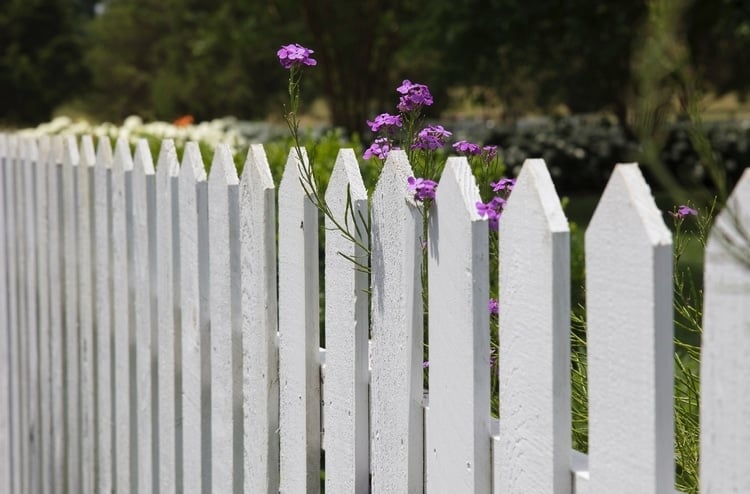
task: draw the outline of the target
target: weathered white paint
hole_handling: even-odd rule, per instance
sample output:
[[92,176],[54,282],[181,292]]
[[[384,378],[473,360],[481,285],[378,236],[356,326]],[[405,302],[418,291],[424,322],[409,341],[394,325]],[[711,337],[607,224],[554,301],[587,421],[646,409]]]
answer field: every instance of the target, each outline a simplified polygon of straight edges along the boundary
[[589,400],[589,439],[590,491],[596,493],[659,493],[672,491],[674,483],[673,436],[672,259],[671,236],[637,165],[616,166],[586,232],[585,244],[586,258],[587,316]]
[[250,145],[240,181],[240,234],[243,373],[244,451],[244,470],[245,492],[254,493],[277,493],[279,485],[279,396],[277,328],[276,247],[275,220],[276,216],[275,189],[266,155],[261,145]]
[[156,282],[155,221],[155,179],[153,163],[147,141],[141,138],[136,145],[132,175],[133,223],[133,266],[135,293],[134,302],[136,381],[136,393],[137,453],[138,457],[137,476],[139,493],[158,491],[157,479],[154,472],[155,452],[154,424],[155,416],[155,397],[153,383],[155,377],[155,370],[152,365],[156,358],[155,338],[156,334],[156,297],[155,286]]
[[163,140],[156,168],[156,209],[155,213],[156,229],[156,261],[155,271],[157,282],[156,292],[158,296],[158,359],[158,474],[160,494],[173,494],[178,492],[177,477],[177,435],[178,411],[176,391],[177,367],[180,361],[176,346],[179,342],[180,314],[179,229],[179,220],[178,185],[179,165],[173,140]]
[[[50,312],[49,299],[48,239],[48,199],[47,188],[48,172],[52,166],[48,161],[51,149],[51,141],[49,136],[41,136],[39,140],[39,159],[35,172],[35,216],[34,220],[36,239],[35,255],[37,264],[38,304],[38,316],[39,382],[40,432],[39,436],[41,457],[40,490],[47,493],[52,491],[51,475],[52,469],[52,439],[51,416],[52,404],[50,348],[51,337],[49,319]],[[0,204],[0,217],[2,208]]]
[[747,467],[746,454],[750,449],[750,397],[747,392],[750,381],[750,310],[749,306],[750,298],[750,169],[746,169],[722,212],[718,216],[711,230],[706,250],[705,279],[705,298],[701,363],[701,493],[750,492],[750,472]]
[[81,140],[80,161],[77,168],[78,180],[77,196],[78,250],[78,279],[79,301],[81,414],[82,493],[96,493],[95,478],[95,423],[94,340],[93,326],[94,322],[94,304],[93,291],[94,285],[93,256],[94,248],[93,225],[94,202],[93,173],[96,159],[92,136],[83,136]]
[[81,435],[80,357],[80,338],[78,312],[78,268],[77,263],[78,249],[77,226],[77,169],[80,158],[76,139],[72,136],[65,136],[62,170],[63,236],[64,293],[63,298],[65,319],[64,324],[65,365],[66,427],[65,431],[66,453],[66,472],[68,492],[80,492],[82,487]]
[[135,399],[131,391],[131,329],[133,325],[132,302],[132,292],[134,288],[132,276],[132,177],[133,163],[128,142],[123,138],[119,138],[116,144],[111,176],[113,293],[114,325],[114,401],[115,447],[114,467],[115,471],[115,487],[117,493],[130,493],[135,487],[136,447],[131,429],[135,421],[130,399]]
[[114,383],[113,332],[113,309],[112,234],[112,207],[111,170],[113,158],[110,139],[102,136],[98,141],[93,183],[94,191],[94,225],[95,247],[94,257],[95,267],[95,324],[96,346],[95,372],[97,377],[96,388],[96,409],[97,413],[96,430],[96,492],[112,493],[114,477],[113,453],[114,439],[113,404],[114,397],[113,388]]
[[[325,260],[326,373],[324,428],[325,433],[326,467],[325,485],[327,492],[369,493],[369,465],[368,348],[369,316],[368,276],[364,270],[355,268],[354,260],[366,267],[369,263],[367,252],[342,235],[330,218],[326,218]],[[334,218],[354,235],[364,246],[368,246],[367,225],[368,217],[367,196],[354,151],[349,148],[339,152],[326,193],[326,201]]]
[[570,494],[570,460],[571,440],[569,335],[570,331],[570,244],[568,224],[544,160],[526,160],[499,224],[499,345],[500,451],[494,456],[495,468],[499,468],[499,484],[494,486],[494,493],[512,493],[544,492]]
[[212,492],[236,492],[235,482],[239,485],[240,479],[235,476],[236,467],[241,468],[241,457],[235,458],[235,436],[235,425],[233,403],[234,378],[239,376],[234,370],[237,363],[233,357],[233,336],[240,331],[235,328],[233,314],[241,308],[234,305],[232,295],[233,281],[240,273],[232,271],[233,257],[238,255],[238,224],[233,224],[233,219],[238,219],[238,177],[228,145],[218,145],[215,152],[208,180],[208,200],[210,276],[209,280],[211,331],[210,339],[211,385],[211,466]]
[[375,494],[394,494],[423,492],[423,324],[420,274],[422,217],[407,189],[407,178],[413,174],[405,153],[399,150],[390,152],[372,197],[371,266],[372,299],[371,446],[372,489]]
[[64,349],[63,328],[64,322],[63,299],[64,292],[63,249],[63,205],[62,182],[63,138],[55,135],[51,142],[51,150],[49,156],[48,185],[49,213],[49,240],[50,304],[50,345],[52,404],[52,446],[53,450],[52,465],[52,479],[53,493],[65,492],[65,451],[64,422],[65,413],[64,406]]
[[[11,357],[12,353],[8,302],[9,285],[7,275],[8,271],[6,242],[9,236],[5,218],[6,210],[6,190],[7,176],[6,172],[9,160],[8,138],[5,133],[0,133],[0,234],[0,297],[0,376],[4,376],[0,381],[0,402],[11,404],[11,382],[12,374]],[[12,486],[11,480],[12,470],[12,443],[11,436],[14,425],[11,420],[11,406],[0,406],[0,492],[11,492]]]
[[314,494],[320,491],[320,385],[318,351],[319,345],[318,216],[318,210],[307,197],[300,182],[304,167],[310,166],[303,152],[302,161],[293,149],[289,155],[279,187],[278,207],[279,277],[279,307],[293,308],[279,312],[280,444],[280,492],[284,494],[306,493]]
[[207,381],[201,359],[209,350],[207,345],[209,328],[208,311],[208,233],[206,173],[197,144],[191,142],[186,145],[179,177],[179,206],[181,295],[182,309],[181,318],[182,384],[183,464],[181,468],[185,493],[199,493],[210,492],[210,473],[205,462],[208,460],[210,432],[205,430],[205,426],[211,427],[205,421],[203,401],[205,393],[201,384]]
[[425,436],[425,464],[426,492],[431,494],[466,492],[490,494],[491,486],[490,425],[490,352],[488,300],[489,296],[489,251],[487,221],[477,214],[476,203],[482,200],[466,158],[449,158],[443,171],[435,200],[429,212],[428,274],[429,282],[429,407],[426,411]]

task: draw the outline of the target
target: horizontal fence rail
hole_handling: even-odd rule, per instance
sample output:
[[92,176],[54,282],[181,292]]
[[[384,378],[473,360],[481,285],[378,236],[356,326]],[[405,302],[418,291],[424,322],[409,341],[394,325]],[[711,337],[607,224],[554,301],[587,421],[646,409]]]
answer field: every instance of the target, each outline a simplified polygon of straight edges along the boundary
[[[488,221],[477,213],[479,189],[465,157],[447,160],[429,215],[427,242],[423,237],[422,215],[406,185],[413,172],[404,151],[391,151],[369,200],[353,150],[341,150],[324,195],[333,218],[321,216],[309,194],[307,153],[291,149],[278,191],[262,145],[252,145],[239,176],[228,147],[217,147],[208,173],[196,143],[187,144],[180,162],[173,142],[165,140],[155,164],[145,140],[131,148],[127,141],[53,136],[36,139],[0,133],[0,493],[316,493],[519,493],[661,493],[674,491],[672,237],[636,164],[616,165],[586,233],[589,455],[571,450],[570,311],[570,229],[544,160],[527,160],[504,212],[499,231],[499,350],[491,354],[488,310],[490,261]],[[701,417],[701,492],[750,492],[750,473],[743,455],[750,450],[750,363],[750,171],[746,170],[710,235],[706,258]],[[491,381],[499,379],[499,421],[490,414]],[[339,234],[333,220],[349,225],[357,243]],[[325,333],[321,341],[320,308],[324,308]]]

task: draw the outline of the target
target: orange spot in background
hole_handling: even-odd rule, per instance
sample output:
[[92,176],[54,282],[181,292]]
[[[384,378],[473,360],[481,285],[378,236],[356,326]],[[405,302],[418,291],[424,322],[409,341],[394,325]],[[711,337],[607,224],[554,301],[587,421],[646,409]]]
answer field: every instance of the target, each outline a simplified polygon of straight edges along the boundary
[[191,115],[184,115],[174,120],[173,125],[174,125],[178,127],[184,127],[190,125],[194,123],[194,117]]

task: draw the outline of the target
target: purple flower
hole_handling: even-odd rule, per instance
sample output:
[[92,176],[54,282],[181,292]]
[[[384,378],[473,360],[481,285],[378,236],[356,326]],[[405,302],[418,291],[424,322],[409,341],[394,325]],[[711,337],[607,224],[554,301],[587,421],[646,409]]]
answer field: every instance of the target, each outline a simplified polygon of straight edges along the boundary
[[294,67],[302,65],[313,66],[317,65],[317,61],[309,56],[315,52],[296,43],[294,44],[283,45],[277,52],[277,55],[282,66],[286,69],[290,69]]
[[494,192],[499,192],[504,191],[508,192],[512,191],[512,190],[516,183],[516,179],[510,178],[503,178],[496,182],[491,182],[490,184]]
[[387,137],[382,137],[375,140],[368,149],[364,151],[363,158],[368,161],[373,156],[382,160],[386,159],[389,152],[393,149],[399,149],[391,146],[393,145]]
[[476,203],[477,212],[481,218],[487,216],[490,229],[497,231],[499,226],[499,220],[506,202],[504,198],[496,196],[487,203],[479,202]]
[[423,369],[429,368],[430,362],[428,361],[423,361],[423,365],[422,363]]
[[485,161],[490,161],[496,156],[498,151],[498,147],[493,145],[483,146],[482,151],[483,157]]
[[480,155],[482,151],[480,147],[476,144],[471,143],[465,140],[462,140],[455,143],[452,147],[459,153],[466,155]]
[[374,121],[367,121],[368,125],[373,132],[377,132],[383,127],[402,127],[403,123],[400,115],[392,115],[387,113],[383,113],[375,117]]
[[490,297],[488,304],[488,308],[490,315],[498,315],[499,313],[499,303],[497,299],[491,298]]
[[434,126],[428,126],[420,131],[411,147],[412,149],[431,150],[439,149],[443,147],[446,139],[452,135],[452,133],[446,130],[440,125],[436,125]]
[[408,184],[407,189],[415,194],[415,200],[423,202],[428,199],[435,199],[435,191],[437,186],[437,182],[427,179],[421,178],[409,177],[407,180]]
[[677,212],[670,212],[671,215],[678,219],[683,219],[689,215],[697,216],[698,212],[694,209],[686,205],[680,205],[677,210]]
[[409,112],[423,106],[429,106],[433,104],[433,99],[428,87],[426,85],[413,83],[408,80],[403,80],[402,85],[397,88],[397,92],[401,94],[400,100],[397,108],[402,112]]

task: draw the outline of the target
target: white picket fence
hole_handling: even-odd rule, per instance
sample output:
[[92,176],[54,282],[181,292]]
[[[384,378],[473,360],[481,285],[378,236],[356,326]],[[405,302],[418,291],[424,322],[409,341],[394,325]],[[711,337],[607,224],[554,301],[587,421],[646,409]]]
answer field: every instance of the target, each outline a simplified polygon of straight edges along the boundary
[[[672,238],[636,165],[617,165],[586,233],[590,446],[588,457],[571,450],[569,358],[570,264],[568,224],[543,160],[526,161],[500,226],[500,423],[490,419],[488,227],[474,207],[480,196],[465,158],[448,159],[429,224],[429,399],[423,393],[423,345],[420,270],[422,220],[405,186],[411,168],[403,152],[392,151],[369,203],[352,149],[340,151],[325,198],[339,218],[348,206],[371,219],[371,279],[343,256],[362,256],[362,251],[330,229],[325,243],[325,350],[319,349],[318,214],[301,187],[297,154],[291,153],[277,193],[262,146],[251,146],[240,178],[227,148],[217,147],[208,176],[196,144],[188,144],[180,167],[173,143],[164,141],[155,167],[145,142],[138,143],[134,156],[124,139],[112,151],[109,141],[56,136],[37,140],[0,135],[0,493],[314,493],[320,490],[321,448],[325,449],[325,488],[327,493],[457,493],[654,494],[674,491],[673,426]],[[750,172],[746,171],[712,233],[706,260],[701,424],[702,493],[750,492],[750,254]]]

